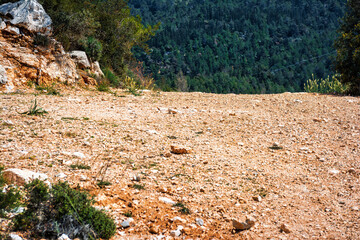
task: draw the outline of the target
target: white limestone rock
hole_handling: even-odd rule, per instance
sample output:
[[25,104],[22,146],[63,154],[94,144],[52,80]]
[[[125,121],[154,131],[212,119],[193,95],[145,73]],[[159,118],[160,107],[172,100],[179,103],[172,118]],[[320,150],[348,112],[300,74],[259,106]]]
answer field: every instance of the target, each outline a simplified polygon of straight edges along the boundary
[[6,84],[8,81],[7,74],[5,69],[1,64],[0,67],[0,84]]
[[8,169],[3,171],[3,176],[7,182],[14,184],[21,185],[27,184],[28,183],[35,179],[39,179],[44,181],[48,179],[48,177],[46,174],[38,173],[25,169]]
[[90,62],[85,52],[83,51],[73,51],[69,53],[71,57],[80,69],[84,69],[89,68],[91,67]]
[[41,4],[40,4],[35,0],[23,0],[13,3],[6,3],[0,6],[0,15],[3,16],[5,22],[9,22],[13,25],[25,28],[30,31],[35,32],[39,32],[45,34],[50,35],[52,30],[51,25],[52,25],[52,21],[49,15],[45,11]]

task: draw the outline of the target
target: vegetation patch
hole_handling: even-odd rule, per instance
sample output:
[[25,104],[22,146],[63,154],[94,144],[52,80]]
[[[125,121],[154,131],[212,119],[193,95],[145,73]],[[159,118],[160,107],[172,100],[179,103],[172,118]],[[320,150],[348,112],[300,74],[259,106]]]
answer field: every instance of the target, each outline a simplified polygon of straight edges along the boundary
[[101,188],[112,185],[111,182],[107,181],[102,181],[102,180],[98,182],[97,185]]
[[29,110],[21,113],[22,114],[33,116],[40,116],[48,113],[48,112],[37,105],[37,101],[35,98],[34,104],[30,106]]
[[91,169],[91,167],[87,165],[83,164],[74,164],[69,166],[73,169],[78,169],[87,170]]
[[343,94],[349,90],[350,88],[350,84],[345,84],[341,83],[340,79],[340,75],[335,75],[331,77],[328,76],[327,78],[323,79],[315,79],[313,74],[311,79],[310,79],[304,84],[304,88],[306,92],[314,93],[333,94]]
[[35,180],[24,187],[27,194],[27,207],[25,212],[16,216],[14,222],[14,230],[31,231],[33,238],[45,238],[50,239],[59,237],[59,235],[64,233],[71,238],[90,239],[96,239],[100,238],[107,239],[111,238],[116,232],[116,226],[113,220],[103,211],[96,209],[92,206],[94,200],[88,193],[73,189],[65,182],[60,182],[54,185],[51,189],[43,182],[39,180]]
[[35,89],[42,92],[47,94],[48,95],[52,95],[59,96],[61,95],[59,91],[55,89],[53,85],[52,86],[38,85],[40,86],[36,86]]
[[172,206],[177,207],[179,208],[179,212],[183,214],[187,214],[187,215],[191,213],[189,209],[189,208],[186,207],[184,203],[180,202],[178,202]]
[[145,185],[139,184],[134,184],[132,187],[135,189],[140,190],[144,190],[145,189]]
[[6,182],[3,176],[2,172],[4,168],[3,166],[0,166],[0,217],[4,217],[6,216],[6,212],[8,212],[17,207],[21,204],[22,197],[19,190],[17,188],[13,187],[9,187],[5,188]]

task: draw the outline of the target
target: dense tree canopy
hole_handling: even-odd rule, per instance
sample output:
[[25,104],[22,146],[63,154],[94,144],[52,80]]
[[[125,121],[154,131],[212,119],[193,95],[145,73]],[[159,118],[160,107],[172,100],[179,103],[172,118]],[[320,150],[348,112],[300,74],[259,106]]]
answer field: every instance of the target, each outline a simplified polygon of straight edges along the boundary
[[335,46],[337,50],[336,63],[336,70],[341,74],[341,78],[342,82],[351,84],[350,92],[354,94],[360,95],[360,0],[349,0],[347,3],[347,12],[344,18],[341,26],[339,30],[340,35],[336,41]]
[[318,78],[327,76],[332,73],[332,58],[335,54],[333,43],[337,36],[336,30],[339,26],[339,18],[344,15],[345,4],[344,0],[280,0],[276,1],[258,0],[239,1],[235,0],[130,0],[129,5],[134,13],[141,15],[145,23],[153,24],[159,21],[162,23],[160,29],[152,39],[148,42],[151,54],[149,55],[139,50],[135,51],[137,58],[143,61],[147,72],[152,74],[156,80],[158,85],[164,89],[187,89],[191,91],[201,91],[221,93],[233,92],[238,93],[263,93],[289,91],[302,91],[305,81],[310,78],[312,73]]

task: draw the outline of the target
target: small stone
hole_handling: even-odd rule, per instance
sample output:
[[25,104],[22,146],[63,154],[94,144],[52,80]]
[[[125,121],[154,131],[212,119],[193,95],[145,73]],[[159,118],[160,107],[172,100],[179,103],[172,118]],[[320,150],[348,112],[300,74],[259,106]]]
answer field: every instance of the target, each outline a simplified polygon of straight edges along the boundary
[[179,217],[175,217],[169,220],[172,222],[177,222],[186,223],[186,220],[183,219]]
[[56,175],[57,178],[62,179],[66,178],[67,176],[67,175],[63,173],[60,173]]
[[177,229],[178,230],[174,230],[170,231],[170,235],[173,237],[179,237],[181,235],[181,231]]
[[200,188],[200,192],[204,193],[205,191],[205,189],[204,188]]
[[353,207],[350,209],[353,211],[359,211],[359,207],[355,207],[357,206]]
[[62,234],[58,239],[59,240],[71,240],[66,234]]
[[168,158],[172,156],[171,153],[165,153],[164,157],[165,156],[167,158]]
[[355,169],[354,168],[350,168],[347,172],[351,174],[356,174],[357,173]]
[[141,181],[141,177],[137,175],[134,175],[131,180],[133,181],[140,182]]
[[196,222],[199,226],[203,226],[204,225],[204,221],[200,218],[196,218],[195,220]]
[[87,181],[88,179],[86,176],[82,175],[80,177],[80,181]]
[[234,219],[232,219],[233,227],[237,230],[247,230],[254,226],[255,224],[255,219],[254,219],[251,217],[247,217],[246,221],[244,222],[240,222]]
[[339,174],[340,172],[340,171],[335,169],[331,169],[330,171],[329,169],[329,173],[335,175]]
[[167,204],[173,205],[176,203],[174,201],[168,198],[164,197],[159,197],[159,199],[162,203],[163,202]]
[[131,227],[130,226],[130,222],[128,220],[124,220],[121,224],[122,227],[125,228]]
[[175,114],[182,113],[180,111],[173,109],[169,108],[168,110],[168,114]]
[[23,240],[23,238],[22,238],[16,234],[14,233],[10,233],[9,235],[9,239],[12,240]]
[[14,124],[11,120],[4,120],[4,125],[11,126],[15,125]]
[[173,146],[171,146],[171,153],[176,154],[187,154],[191,153],[191,150],[187,148],[183,147]]
[[81,158],[85,158],[85,155],[82,153],[78,152],[74,152],[73,155],[75,157]]
[[149,232],[152,234],[159,234],[159,226],[153,225],[153,223],[150,227]]
[[159,187],[159,192],[163,193],[167,193],[170,191],[165,187],[161,187],[160,189]]
[[328,208],[325,208],[325,212],[332,212],[332,210]]
[[261,196],[253,196],[253,200],[257,202],[261,202],[262,199]]
[[158,135],[159,133],[157,131],[153,130],[148,130],[146,131],[150,134]]
[[289,233],[291,232],[288,226],[284,224],[283,223],[280,227],[280,231],[282,232]]

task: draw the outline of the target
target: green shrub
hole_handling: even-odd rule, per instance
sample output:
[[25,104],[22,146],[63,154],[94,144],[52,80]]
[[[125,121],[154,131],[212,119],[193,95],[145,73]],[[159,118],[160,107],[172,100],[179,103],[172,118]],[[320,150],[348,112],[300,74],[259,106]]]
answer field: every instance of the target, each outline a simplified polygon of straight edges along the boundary
[[88,37],[87,39],[83,40],[80,41],[80,43],[84,49],[88,57],[93,61],[99,61],[102,55],[102,46],[101,42],[97,39],[93,37]]
[[44,182],[36,180],[26,186],[28,196],[27,207],[25,212],[16,216],[15,223],[15,230],[31,230],[33,235],[37,237],[48,238],[55,238],[63,233],[67,234],[70,238],[91,239],[99,238],[108,239],[112,237],[116,231],[116,226],[113,220],[104,212],[93,207],[94,200],[88,193],[73,189],[65,182],[56,183],[50,190]]
[[3,190],[4,185],[5,187],[6,182],[2,174],[2,172],[4,168],[3,166],[0,166],[0,217],[4,217],[6,211],[9,211],[20,205],[21,200],[21,196],[20,192],[16,189],[12,187],[9,188],[4,191]]
[[48,47],[50,44],[50,38],[46,35],[39,33],[37,33],[34,37],[33,42],[34,44],[39,46]]
[[304,83],[304,90],[307,92],[325,93],[336,94],[343,94],[348,91],[350,85],[346,84],[342,84],[339,79],[340,75],[335,75],[330,78],[329,76],[325,79],[315,79],[313,74],[311,79],[309,79],[305,85]]
[[118,77],[108,68],[106,68],[102,70],[104,74],[105,78],[110,84],[111,86],[115,87],[119,87],[120,85],[120,81]]

